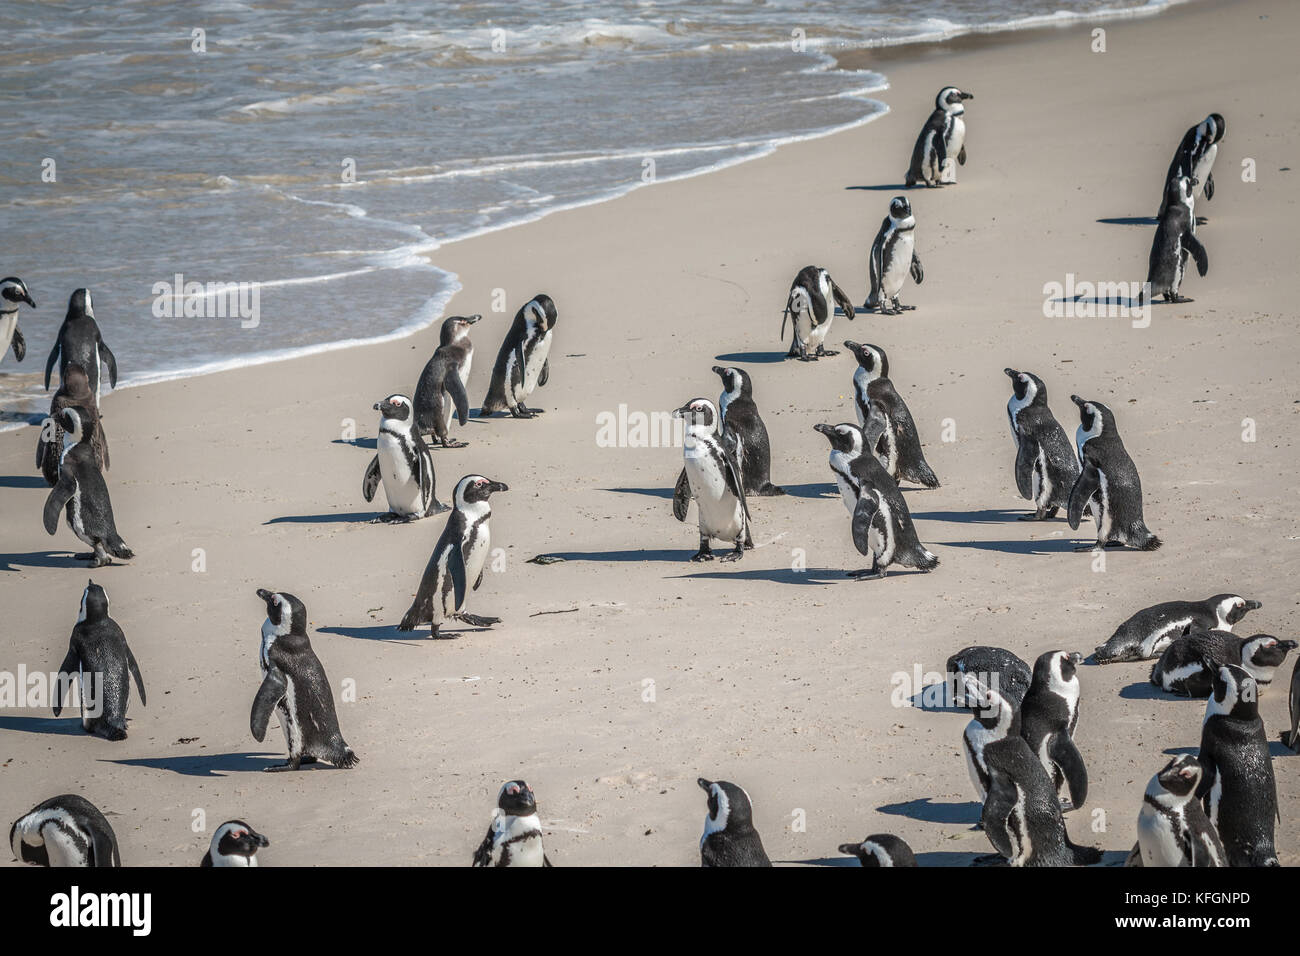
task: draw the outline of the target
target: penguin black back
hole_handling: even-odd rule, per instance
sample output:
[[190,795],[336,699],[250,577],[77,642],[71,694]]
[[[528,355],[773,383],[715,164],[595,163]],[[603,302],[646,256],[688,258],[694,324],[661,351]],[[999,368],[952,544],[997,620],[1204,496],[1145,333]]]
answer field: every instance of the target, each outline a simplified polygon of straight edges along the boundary
[[751,804],[747,793],[737,785],[726,781],[710,781],[700,777],[696,783],[708,794],[708,812],[700,844],[702,867],[767,867],[771,864],[758,833],[753,826]]

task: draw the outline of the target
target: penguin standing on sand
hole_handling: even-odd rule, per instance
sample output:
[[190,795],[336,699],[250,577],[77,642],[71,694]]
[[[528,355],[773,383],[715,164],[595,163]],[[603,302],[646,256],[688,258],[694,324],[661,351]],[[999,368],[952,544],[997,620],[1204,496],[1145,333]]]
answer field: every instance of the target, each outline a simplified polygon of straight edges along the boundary
[[839,845],[838,852],[857,857],[863,867],[917,867],[918,863],[909,845],[900,838],[891,834],[872,834],[859,843],[847,843]]
[[869,263],[870,291],[864,306],[868,311],[878,310],[882,314],[896,314],[916,307],[902,305],[898,297],[906,277],[909,273],[916,284],[922,284],[925,272],[915,250],[915,221],[909,201],[901,196],[891,200],[888,216],[883,220],[871,248]]
[[558,314],[554,302],[547,294],[538,294],[518,311],[497,356],[488,393],[481,406],[480,415],[487,416],[507,410],[515,418],[530,418],[545,410],[527,407],[525,403],[536,388],[545,386],[549,378],[548,355]]
[[64,431],[60,422],[63,409],[75,407],[92,423],[91,445],[101,472],[108,469],[110,462],[107,440],[101,417],[97,409],[94,396],[90,390],[88,377],[84,369],[76,363],[70,363],[65,368],[59,388],[52,400],[50,414],[41,426],[36,453],[36,465],[42,472],[48,485],[52,487],[57,484],[60,464],[64,449]]
[[210,845],[200,864],[201,867],[258,867],[256,855],[257,851],[270,845],[267,838],[242,821],[233,819],[220,825],[213,835]]
[[983,684],[993,689],[1010,702],[1013,708],[1019,709],[1033,681],[1033,672],[1026,662],[1010,651],[999,647],[978,645],[964,648],[948,658],[946,665],[946,678],[953,687],[955,697],[964,691],[963,675],[969,674],[978,676]]
[[739,450],[739,465],[746,493],[762,496],[783,496],[786,491],[770,482],[771,453],[768,433],[753,398],[753,390],[749,373],[739,368],[714,366],[711,370],[721,378],[724,390],[720,396],[719,411],[722,431],[733,435],[735,445]]
[[1148,529],[1144,522],[1141,484],[1138,472],[1119,435],[1113,413],[1107,406],[1072,395],[1071,399],[1080,409],[1080,424],[1076,433],[1076,443],[1081,463],[1081,472],[1070,493],[1068,504],[1068,522],[1071,529],[1078,529],[1085,508],[1090,507],[1097,526],[1096,544],[1079,546],[1076,550],[1087,551],[1108,547],[1128,547],[1151,552],[1161,547],[1162,541]]
[[905,182],[909,188],[920,182],[929,187],[956,182],[954,158],[957,164],[964,165],[966,160],[965,145],[964,102],[974,95],[950,86],[941,90],[936,97],[935,107],[918,136]]
[[700,777],[696,782],[708,795],[708,811],[700,844],[702,867],[770,867],[771,863],[765,851],[760,837],[753,825],[751,803],[747,793],[741,787],[726,781],[710,781]]
[[1170,180],[1167,187],[1165,206],[1159,220],[1150,253],[1146,285],[1139,294],[1139,305],[1155,296],[1162,296],[1166,302],[1189,303],[1195,300],[1179,294],[1189,252],[1196,262],[1198,274],[1203,277],[1208,273],[1208,253],[1195,235],[1194,201],[1192,191],[1197,181],[1184,176]]
[[298,770],[301,764],[324,760],[341,769],[350,769],[361,761],[340,734],[331,685],[307,635],[305,605],[292,594],[259,588],[256,593],[266,603],[267,617],[262,626],[259,665],[263,679],[251,708],[250,727],[254,740],[263,741],[272,712],[277,714],[288,745],[288,761],[284,764],[265,768],[269,772]]
[[400,631],[412,631],[423,624],[431,624],[430,638],[438,639],[440,627],[448,620],[457,620],[475,627],[487,627],[500,622],[500,618],[469,614],[464,610],[470,589],[477,590],[482,582],[485,565],[490,549],[490,495],[509,490],[505,483],[490,480],[480,475],[469,475],[462,478],[455,488],[452,512],[427,564],[413,601],[399,625]]
[[1218,834],[1195,795],[1202,776],[1202,770],[1196,759],[1187,753],[1175,757],[1150,780],[1145,792],[1137,823],[1139,864],[1144,867],[1198,867],[1207,868],[1228,866],[1227,856]]
[[[1227,129],[1222,114],[1212,113],[1198,125],[1187,130],[1172,160],[1165,178],[1165,185],[1180,177],[1188,177],[1197,184],[1195,196],[1203,193],[1206,200],[1212,200],[1214,193],[1212,170],[1217,155],[1218,145]],[[1167,202],[1166,198],[1159,209],[1158,218],[1162,218],[1166,210]]]
[[1239,666],[1252,676],[1261,690],[1271,685],[1275,672],[1283,663],[1288,653],[1297,648],[1297,641],[1280,640],[1271,635],[1258,634],[1248,638],[1235,636],[1229,632],[1212,630],[1194,630],[1190,634],[1176,638],[1164,651],[1152,669],[1150,676],[1151,683],[1169,693],[1198,698],[1209,697],[1213,689],[1213,679],[1219,668],[1228,664]]
[[119,847],[114,831],[102,812],[82,796],[65,794],[46,800],[15,821],[10,830],[10,845],[15,857],[21,862],[44,867],[121,867]]
[[1043,520],[1054,518],[1061,507],[1068,507],[1069,494],[1078,478],[1080,468],[1076,454],[1065,432],[1048,407],[1047,390],[1041,379],[1030,373],[1008,368],[1003,370],[1011,379],[1013,394],[1007,406],[1012,436],[1017,448],[1015,476],[1018,491],[1022,497],[1035,504],[1035,514],[1022,516],[1020,520]]
[[792,341],[787,357],[797,357],[802,361],[813,361],[823,356],[834,356],[836,352],[825,348],[824,343],[833,323],[834,308],[837,304],[849,320],[855,319],[855,308],[847,295],[834,281],[826,270],[817,266],[809,265],[800,270],[792,283],[783,315],[781,334],[783,340],[786,317],[792,319]]
[[1300,754],[1300,657],[1293,667],[1289,689],[1289,705],[1290,727],[1289,739],[1284,738],[1289,748]]
[[470,327],[481,319],[481,314],[454,316],[443,321],[440,334],[440,344],[422,371],[414,396],[415,423],[419,433],[433,434],[443,448],[464,448],[467,442],[450,440],[449,429],[453,411],[463,428],[468,420],[469,406],[466,391],[473,358],[473,345],[469,338]]
[[11,276],[0,280],[0,362],[12,345],[15,361],[22,362],[26,353],[26,343],[18,324],[19,305],[24,303],[34,309],[36,305],[22,279]]
[[406,396],[394,394],[373,406],[382,416],[377,443],[377,453],[367,468],[363,480],[363,496],[367,502],[372,501],[379,483],[383,483],[390,511],[378,516],[375,521],[413,521],[447,509],[436,498],[436,481],[431,453],[416,425],[411,401]]
[[887,428],[874,448],[884,457],[887,469],[897,481],[908,480],[932,489],[940,486],[939,481],[925,459],[918,433],[909,409],[889,378],[889,360],[883,348],[846,340],[845,345],[859,361],[853,377],[855,406],[860,426],[866,429],[868,400],[874,401],[885,417]]
[[511,780],[502,786],[487,834],[473,856],[472,867],[552,867],[542,844],[542,832],[533,791],[524,780]]
[[110,386],[116,388],[118,374],[117,363],[112,352],[104,342],[94,315],[92,297],[89,289],[81,288],[72,292],[66,314],[46,363],[43,386],[48,390],[52,371],[57,360],[61,379],[68,364],[76,363],[86,371],[97,408],[102,392],[102,371],[106,366]]
[[1082,659],[1081,654],[1062,651],[1053,651],[1041,655],[1035,662],[1032,684],[1020,707],[1022,735],[1051,778],[1058,793],[1063,783],[1068,784],[1070,805],[1074,810],[1082,807],[1087,798],[1088,780],[1083,758],[1072,740],[1079,716],[1080,686],[1076,668]]
[[79,406],[64,409],[61,414],[61,423],[64,430],[64,449],[57,482],[48,496],[43,511],[43,523],[48,534],[56,535],[60,511],[66,511],[67,524],[81,541],[92,547],[92,552],[75,554],[76,560],[89,560],[91,568],[113,563],[111,558],[132,559],[134,555],[117,532],[107,486],[100,471],[93,444],[94,426],[93,412]]
[[721,557],[724,562],[743,559],[744,549],[753,547],[749,513],[739,461],[745,453],[735,432],[716,432],[717,412],[711,401],[697,397],[674,411],[673,416],[686,422],[684,449],[684,466],[674,489],[673,514],[680,521],[685,522],[692,497],[697,501],[700,548],[689,560],[697,562],[714,560],[710,539],[716,538],[734,543],[734,549]]
[[1279,817],[1276,785],[1263,722],[1258,713],[1258,686],[1245,669],[1225,664],[1215,675],[1213,693],[1207,704],[1198,759],[1204,775],[1196,792],[1222,841],[1230,866],[1280,866],[1274,846],[1274,824]]
[[1095,649],[1095,659],[1098,664],[1154,659],[1177,638],[1199,630],[1215,629],[1229,632],[1250,611],[1263,607],[1260,601],[1246,599],[1237,594],[1219,594],[1203,601],[1175,601],[1162,603],[1139,611],[1119,626],[1106,642]]
[[78,675],[81,717],[84,731],[114,741],[126,739],[126,714],[130,693],[130,678],[134,678],[142,706],[146,704],[146,695],[139,668],[121,628],[109,615],[109,600],[103,588],[90,580],[83,592],[78,619],[69,639],[69,649],[58,670],[60,692],[52,704],[55,717],[61,716],[63,702],[61,692],[74,673]]

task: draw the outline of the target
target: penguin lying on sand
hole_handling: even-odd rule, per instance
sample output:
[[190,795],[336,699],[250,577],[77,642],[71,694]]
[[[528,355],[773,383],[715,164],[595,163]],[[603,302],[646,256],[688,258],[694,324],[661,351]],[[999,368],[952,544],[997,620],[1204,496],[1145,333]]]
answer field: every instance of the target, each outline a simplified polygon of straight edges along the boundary
[[46,867],[121,867],[121,858],[115,833],[102,812],[85,798],[74,794],[64,794],[46,800],[15,821],[10,830],[10,845],[16,859],[24,863]]
[[1262,607],[1259,601],[1246,599],[1237,594],[1219,594],[1203,601],[1174,601],[1161,603],[1139,611],[1120,625],[1107,641],[1095,649],[1095,659],[1098,664],[1154,659],[1178,637],[1200,630],[1216,629],[1229,632],[1250,611]]

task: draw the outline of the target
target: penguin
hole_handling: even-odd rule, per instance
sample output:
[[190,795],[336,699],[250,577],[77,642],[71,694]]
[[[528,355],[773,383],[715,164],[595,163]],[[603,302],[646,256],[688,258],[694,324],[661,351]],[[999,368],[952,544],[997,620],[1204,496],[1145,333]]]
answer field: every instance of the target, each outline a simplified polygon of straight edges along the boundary
[[1070,808],[1077,809],[1082,807],[1087,798],[1088,780],[1084,761],[1072,738],[1079,718],[1080,684],[1076,670],[1083,656],[1074,652],[1053,651],[1041,655],[1035,662],[1031,685],[1020,706],[1021,734],[1052,780],[1057,793],[1064,782],[1068,787]]
[[1175,757],[1151,779],[1145,791],[1137,823],[1138,840],[1133,864],[1145,867],[1224,867],[1228,865],[1226,853],[1218,834],[1194,795],[1203,774],[1197,759],[1186,753]]
[[948,658],[946,665],[946,679],[957,692],[964,688],[963,675],[969,674],[978,676],[983,684],[996,690],[1015,708],[1019,709],[1033,682],[1033,672],[1026,662],[1010,651],[999,647],[977,645],[964,648]]
[[431,624],[430,639],[438,639],[441,625],[453,618],[474,627],[487,627],[500,622],[500,618],[469,614],[464,610],[470,589],[477,590],[482,583],[485,564],[490,550],[490,495],[510,490],[505,483],[490,480],[480,475],[468,475],[459,480],[454,493],[454,507],[426,566],[413,602],[399,625],[400,631],[412,631],[422,624]]
[[1258,634],[1248,638],[1235,636],[1231,632],[1212,630],[1193,630],[1190,634],[1176,638],[1164,651],[1151,670],[1150,682],[1168,693],[1197,698],[1208,698],[1213,689],[1213,677],[1219,667],[1228,664],[1239,666],[1248,672],[1261,690],[1271,685],[1276,669],[1282,665],[1288,653],[1297,648],[1297,641],[1280,640],[1271,635]]
[[971,674],[964,677],[967,700],[975,717],[985,728],[987,736],[982,749],[982,756],[989,775],[988,791],[981,817],[981,823],[994,848],[1012,867],[1031,867],[1089,865],[1100,861],[1102,853],[1093,847],[1076,846],[1069,840],[1055,788],[1047,772],[1021,735],[1020,716],[1006,699]]
[[1231,664],[1220,667],[1215,675],[1213,693],[1206,705],[1198,761],[1204,774],[1195,792],[1212,824],[1217,828],[1231,867],[1279,866],[1274,843],[1274,822],[1280,820],[1275,779],[1264,726],[1258,712],[1258,688],[1253,677],[1241,668]]
[[43,474],[50,488],[57,484],[63,449],[64,430],[60,423],[61,413],[65,408],[79,407],[92,423],[91,446],[101,471],[108,470],[110,463],[107,439],[94,397],[90,390],[88,377],[84,369],[76,363],[69,363],[65,368],[60,385],[51,403],[50,414],[41,427],[36,454],[36,466]]
[[901,196],[891,200],[888,216],[883,220],[871,248],[869,264],[870,293],[863,307],[869,311],[877,311],[881,314],[896,314],[916,307],[902,305],[899,300],[899,294],[908,273],[916,284],[922,284],[924,279],[923,265],[915,252],[915,221],[909,201]]
[[887,427],[875,449],[884,457],[888,471],[897,481],[908,480],[932,489],[941,485],[925,458],[918,433],[909,409],[889,378],[889,359],[880,346],[847,341],[845,345],[859,361],[853,377],[854,400],[860,426],[866,428],[867,403],[869,399],[877,403],[886,419]]
[[891,834],[872,834],[859,843],[847,843],[839,845],[838,852],[857,857],[863,867],[917,867],[918,863],[911,849],[905,841]]
[[20,278],[10,276],[0,280],[0,362],[11,347],[16,361],[22,362],[26,353],[26,342],[18,324],[19,305],[24,303],[35,310],[36,305],[25,284]]
[[[1212,170],[1217,155],[1218,145],[1226,131],[1226,124],[1222,115],[1218,113],[1212,113],[1199,124],[1187,130],[1172,160],[1165,178],[1165,184],[1180,177],[1189,177],[1197,182],[1196,196],[1203,194],[1207,200],[1212,200],[1214,192]],[[1162,218],[1166,210],[1167,200],[1163,200],[1156,218]]]
[[513,780],[505,783],[500,789],[496,806],[486,836],[473,855],[472,867],[552,867],[544,850],[541,830],[534,793],[524,780]]
[[1035,513],[1021,516],[1020,520],[1047,520],[1055,517],[1060,507],[1068,507],[1069,494],[1079,476],[1080,468],[1075,452],[1065,432],[1048,407],[1047,390],[1041,379],[1034,374],[1007,368],[1003,371],[1011,379],[1013,394],[1008,402],[1007,410],[1012,436],[1017,449],[1014,472],[1017,488],[1022,497],[1034,503]]
[[270,845],[268,838],[254,830],[251,826],[239,820],[231,820],[224,823],[215,831],[208,850],[200,863],[200,867],[258,867],[256,855],[257,851]]
[[763,496],[778,496],[786,494],[784,490],[770,482],[771,453],[768,433],[754,401],[752,383],[749,374],[741,368],[713,366],[712,371],[721,378],[724,390],[719,399],[719,414],[722,432],[733,434],[736,446],[740,450],[739,463],[745,493]]
[[1070,493],[1067,514],[1070,529],[1078,529],[1085,507],[1090,507],[1097,526],[1096,544],[1077,547],[1078,552],[1108,547],[1127,547],[1153,552],[1163,544],[1144,524],[1141,483],[1138,472],[1119,435],[1113,413],[1107,406],[1072,395],[1071,399],[1079,407],[1081,423],[1076,431],[1076,443],[1082,470]]
[[76,560],[88,560],[92,568],[113,563],[111,558],[132,559],[134,555],[117,532],[107,486],[100,471],[93,447],[94,421],[91,410],[78,406],[63,409],[60,420],[64,431],[64,449],[57,482],[48,496],[43,510],[43,523],[48,535],[57,534],[59,513],[65,510],[67,523],[79,539],[93,548],[92,552],[75,554]]
[[848,423],[836,425],[818,424],[813,428],[824,435],[831,444],[830,466],[841,492],[841,497],[852,518],[851,531],[854,543],[860,554],[872,557],[872,566],[866,570],[849,572],[849,576],[860,579],[885,576],[889,565],[897,564],[927,572],[938,566],[939,560],[919,542],[907,505],[897,486],[866,446],[867,440],[862,429]]
[[547,294],[538,294],[519,310],[497,356],[488,393],[481,406],[480,413],[484,417],[508,410],[514,418],[531,418],[545,410],[527,407],[525,403],[536,388],[545,386],[549,378],[548,355],[558,314],[554,302]]
[[1260,601],[1247,599],[1235,594],[1219,594],[1202,601],[1175,601],[1162,603],[1141,610],[1125,621],[1104,644],[1095,648],[1095,661],[1099,664],[1155,659],[1178,637],[1187,635],[1196,630],[1218,630],[1231,632],[1234,625],[1242,620],[1248,612],[1263,607]]
[[46,363],[43,386],[48,390],[52,371],[57,360],[61,379],[67,366],[72,363],[80,364],[87,374],[91,391],[98,407],[102,391],[102,371],[106,366],[110,386],[116,388],[118,373],[116,360],[112,352],[104,342],[94,315],[92,297],[89,289],[81,288],[72,292],[66,314]]
[[1149,256],[1147,280],[1138,297],[1139,305],[1157,295],[1162,296],[1166,302],[1189,303],[1195,301],[1179,293],[1189,252],[1196,262],[1198,274],[1203,277],[1208,273],[1208,254],[1194,233],[1195,225],[1193,189],[1197,180],[1184,176],[1170,180],[1167,187],[1164,210],[1160,216]]
[[834,281],[825,268],[809,265],[800,270],[792,283],[783,315],[781,335],[783,341],[786,318],[790,318],[792,326],[792,341],[786,358],[797,357],[802,361],[814,361],[823,356],[834,356],[836,352],[825,348],[824,343],[834,319],[834,306],[838,305],[848,319],[853,320],[856,314],[854,306],[847,295]]
[[[78,675],[82,726],[85,731],[115,741],[126,739],[126,714],[130,693],[130,678],[133,676],[143,707],[147,702],[140,670],[121,628],[109,615],[109,599],[104,589],[90,580],[83,592],[78,618],[70,637],[68,651],[58,670],[61,690],[74,674]],[[56,694],[52,710],[56,717],[61,715],[63,703],[61,694]]]
[[1287,747],[1300,754],[1300,658],[1298,658],[1293,668],[1289,689],[1289,713],[1291,725]]
[[708,795],[708,810],[700,843],[702,867],[768,867],[772,865],[764,849],[760,836],[753,825],[751,803],[748,795],[741,787],[726,781],[710,781],[700,777],[696,782]]
[[964,100],[974,99],[974,95],[950,86],[941,90],[936,97],[935,108],[924,125],[915,144],[905,183],[910,188],[921,182],[928,187],[956,182],[954,158],[957,164],[964,165],[966,161],[964,111]]
[[312,648],[306,630],[306,610],[302,602],[292,594],[259,588],[256,595],[266,603],[267,617],[262,626],[259,665],[263,679],[253,703],[250,715],[250,728],[255,741],[263,742],[272,712],[276,713],[286,738],[288,757],[286,764],[264,768],[269,772],[297,771],[301,764],[325,760],[341,770],[355,767],[361,760],[347,744],[340,733],[331,686],[321,663]]
[[470,327],[481,319],[480,313],[468,316],[452,316],[443,321],[440,334],[440,344],[422,371],[414,396],[415,420],[419,433],[433,434],[443,448],[466,448],[467,442],[450,440],[449,427],[454,412],[460,425],[465,426],[469,412],[467,388],[473,357],[473,345],[469,338]]
[[750,519],[739,461],[746,453],[735,432],[716,433],[717,411],[712,402],[697,397],[674,411],[672,416],[685,420],[684,466],[674,489],[673,512],[679,521],[686,521],[691,497],[697,500],[700,549],[690,560],[696,562],[713,560],[711,538],[734,542],[734,549],[721,557],[723,561],[741,560],[745,548],[753,548]]
[[74,794],[65,794],[45,800],[12,824],[10,832],[10,845],[16,859],[21,862],[45,867],[121,867],[121,859],[116,835],[102,812],[85,798]]
[[372,501],[378,486],[382,481],[390,510],[376,518],[374,522],[411,521],[447,510],[436,498],[436,481],[431,452],[417,428],[411,400],[404,395],[394,394],[373,406],[382,416],[377,443],[377,453],[367,468],[363,480],[363,496],[367,502]]

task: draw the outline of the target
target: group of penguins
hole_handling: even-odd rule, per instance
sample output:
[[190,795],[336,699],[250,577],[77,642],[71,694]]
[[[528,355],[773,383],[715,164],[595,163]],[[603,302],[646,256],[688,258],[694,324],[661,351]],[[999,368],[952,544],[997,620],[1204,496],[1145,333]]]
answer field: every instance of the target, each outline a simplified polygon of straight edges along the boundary
[[[1144,795],[1130,866],[1276,866],[1273,827],[1278,805],[1268,743],[1256,702],[1296,643],[1263,634],[1237,638],[1231,628],[1260,603],[1227,593],[1200,602],[1174,601],[1139,611],[1094,652],[1097,664],[1154,659],[1151,683],[1172,694],[1208,698],[1199,757],[1180,753],[1153,777]],[[958,651],[947,663],[946,703],[973,713],[963,736],[970,776],[984,804],[980,824],[997,853],[977,861],[1022,866],[1086,865],[1100,861],[1100,850],[1071,843],[1062,814],[1087,800],[1087,772],[1073,736],[1079,717],[1078,652],[1048,651],[1031,666],[1003,648],[977,646]],[[411,521],[451,511],[399,630],[429,626],[433,638],[448,620],[486,627],[500,620],[467,612],[468,592],[479,589],[490,547],[490,497],[508,486],[474,473],[459,479],[449,507],[438,500],[430,443],[452,449],[451,421],[466,425],[473,347],[468,334],[481,315],[446,318],[438,347],[422,371],[413,397],[394,393],[373,406],[381,417],[375,455],[363,475],[362,494],[369,503],[382,484],[389,509],[375,521]],[[1036,375],[1008,368],[1012,393],[1008,406],[1018,492],[1035,507],[1025,520],[1050,520],[1064,507],[1072,530],[1089,514],[1097,526],[1096,547],[1158,548],[1161,542],[1144,523],[1140,480],[1107,405],[1071,395],[1081,418],[1073,446],[1048,407],[1046,386]],[[892,565],[931,571],[939,560],[919,542],[900,486],[903,481],[938,488],[907,405],[892,383],[883,347],[846,341],[858,364],[852,383],[857,423],[814,425],[830,444],[829,464],[851,520],[852,540],[872,566],[849,576],[882,578]],[[134,556],[116,530],[103,472],[110,463],[99,407],[103,376],[115,387],[118,367],[96,324],[90,291],[77,289],[46,365],[45,387],[57,362],[61,380],[38,443],[36,463],[52,487],[42,515],[47,532],[56,534],[59,514],[91,552],[77,556],[95,567]],[[753,543],[747,495],[783,496],[771,479],[771,450],[746,370],[715,365],[723,390],[718,403],[696,397],[673,413],[684,422],[684,464],[673,494],[673,515],[685,522],[692,499],[697,505],[700,547],[690,560],[711,560],[713,538],[734,546],[721,560],[738,560]],[[331,685],[308,637],[306,607],[292,593],[258,589],[267,611],[258,659],[262,677],[249,717],[252,736],[262,742],[274,713],[285,736],[288,760],[267,770],[287,772],[320,760],[346,770],[361,761],[340,733]],[[100,674],[99,710],[90,714],[82,684],[82,728],[110,740],[124,740],[131,678],[145,704],[142,675],[102,587],[89,581],[59,676]],[[1214,113],[1186,134],[1170,167],[1150,264],[1151,290],[1175,302],[1188,252],[1205,273],[1205,252],[1194,236],[1193,197],[1214,195],[1211,168],[1225,125]],[[82,796],[67,793],[43,802],[12,824],[9,842],[18,861],[48,866],[119,866],[117,839],[104,815]],[[505,412],[526,420],[543,410],[527,405],[549,378],[549,350],[558,312],[550,296],[538,293],[519,310],[499,350],[481,416]],[[704,866],[769,865],[746,791],[732,782],[698,779],[708,801],[700,852]],[[472,859],[474,866],[548,866],[534,792],[523,779],[502,785],[488,830]],[[903,279],[923,280],[910,203],[896,196],[870,250],[868,311],[897,314]],[[854,304],[824,269],[809,265],[795,276],[783,313],[794,325],[788,357],[810,362],[836,353],[824,347],[837,306],[851,319]],[[966,163],[964,104],[973,94],[945,86],[914,147],[907,186],[955,184],[955,165]],[[230,820],[215,830],[203,866],[254,866],[268,839],[241,820]],[[0,357],[11,343],[20,362],[27,350],[16,319],[19,304],[36,305],[24,282],[12,276],[0,282]],[[838,847],[867,866],[916,866],[916,857],[904,841],[888,833]],[[1291,679],[1289,747],[1300,751],[1300,673]]]

